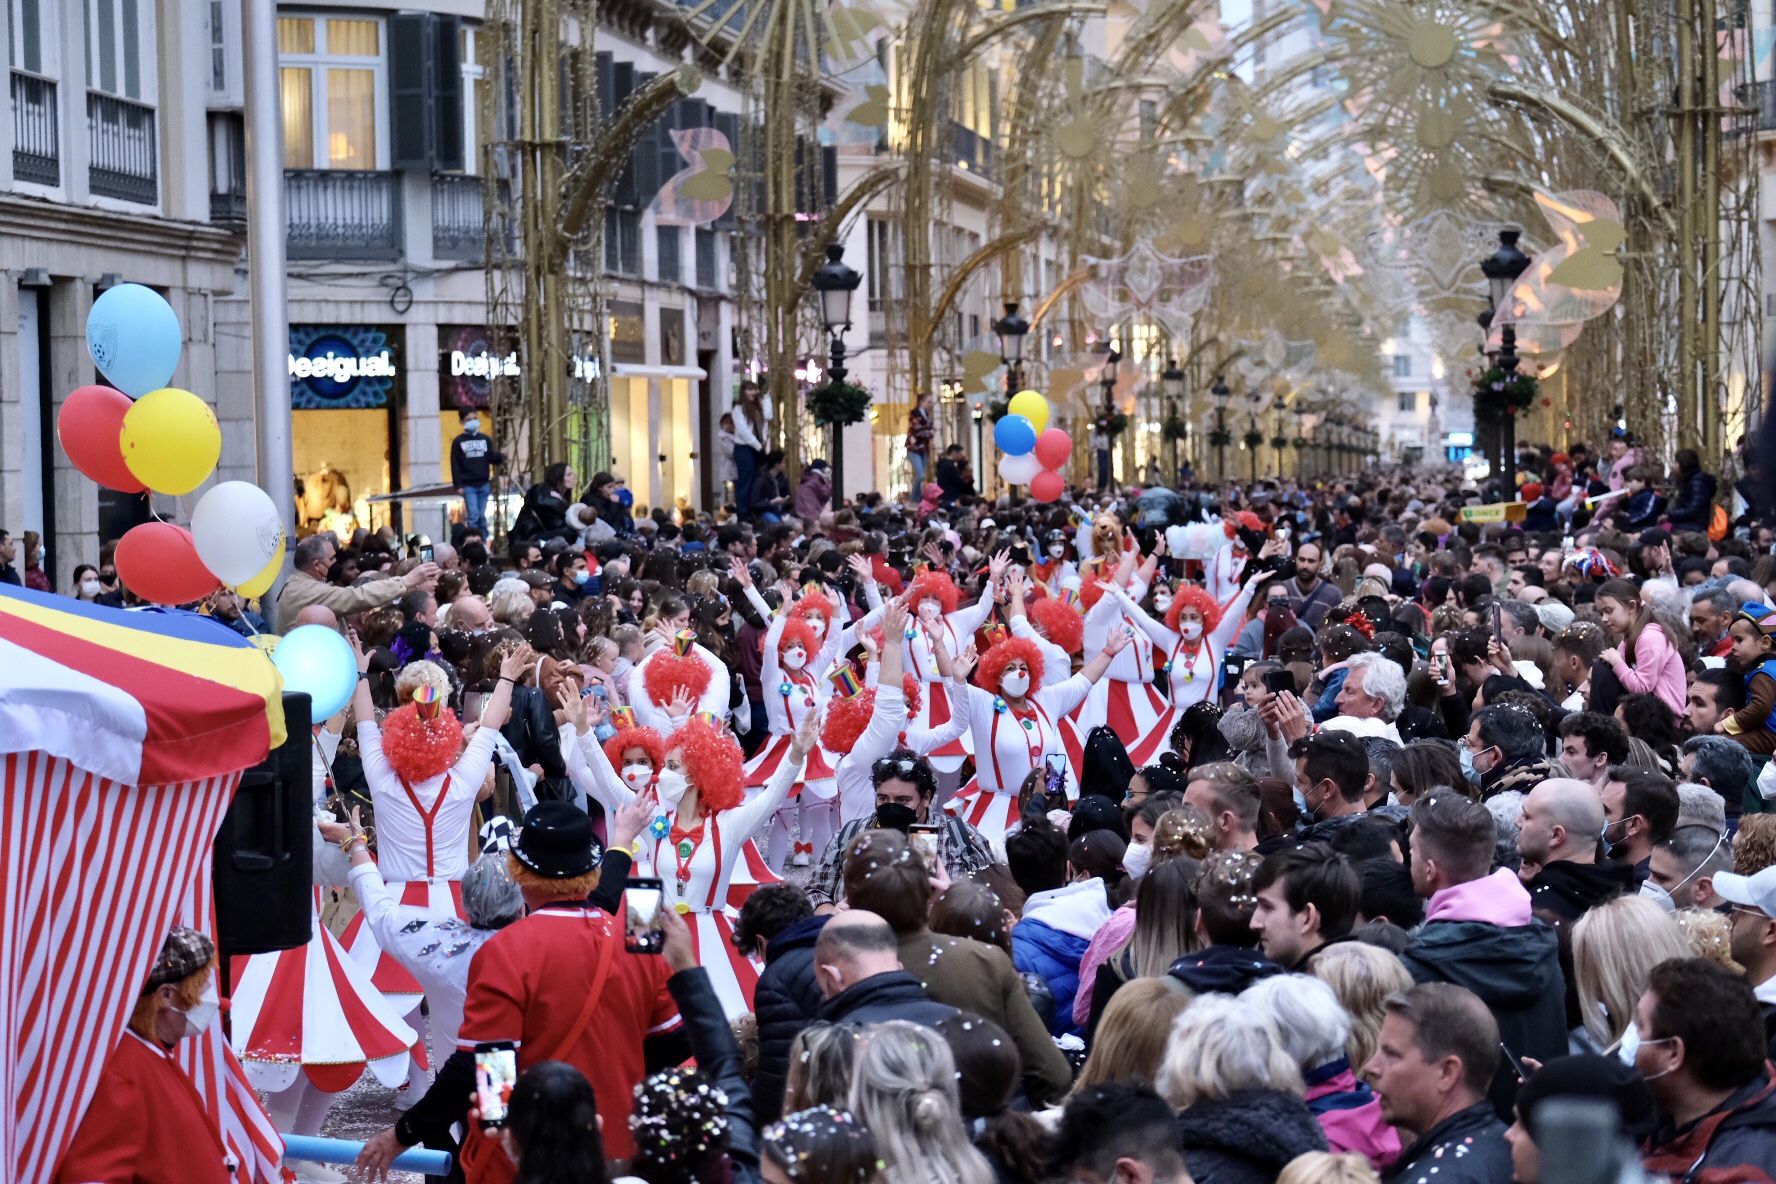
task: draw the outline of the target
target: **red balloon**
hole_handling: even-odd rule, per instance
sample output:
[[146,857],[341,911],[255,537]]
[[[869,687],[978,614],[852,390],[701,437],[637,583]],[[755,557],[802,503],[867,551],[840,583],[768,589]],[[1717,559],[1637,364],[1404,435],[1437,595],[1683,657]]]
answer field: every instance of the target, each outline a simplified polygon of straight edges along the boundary
[[133,401],[119,391],[103,385],[88,385],[73,390],[62,405],[57,417],[57,435],[64,451],[73,465],[82,473],[100,485],[119,492],[138,493],[145,489],[144,484],[132,475],[124,461],[120,443],[123,418]]
[[116,547],[115,564],[120,580],[131,592],[149,602],[167,605],[180,605],[202,599],[219,587],[219,581],[199,559],[191,534],[187,529],[163,522],[149,522],[134,527],[123,536]]
[[1071,453],[1072,444],[1068,433],[1061,428],[1051,427],[1040,433],[1034,451],[1037,458],[1045,469],[1058,470],[1066,463]]
[[[1045,470],[1032,479],[1029,486],[1029,492],[1032,498],[1038,502],[1047,503],[1057,500],[1065,491],[1065,482],[1059,473],[1052,470]],[[1039,441],[1038,448],[1042,447]]]

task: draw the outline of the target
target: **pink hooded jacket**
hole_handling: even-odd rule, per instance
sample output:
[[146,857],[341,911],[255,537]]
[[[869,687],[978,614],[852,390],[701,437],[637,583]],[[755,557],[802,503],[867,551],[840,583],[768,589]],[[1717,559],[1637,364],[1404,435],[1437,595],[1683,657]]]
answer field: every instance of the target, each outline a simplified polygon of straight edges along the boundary
[[1507,868],[1500,868],[1488,876],[1438,891],[1428,900],[1425,921],[1468,921],[1483,922],[1505,927],[1527,926],[1532,918],[1531,897],[1516,874]]
[[[1401,1142],[1397,1131],[1383,1119],[1378,1098],[1356,1079],[1347,1062],[1342,1059],[1307,1074],[1309,1084],[1303,1099],[1313,1113],[1334,1153],[1354,1153],[1364,1156],[1378,1173],[1385,1171],[1401,1154]],[[1322,1074],[1336,1069],[1332,1076],[1316,1081]]]

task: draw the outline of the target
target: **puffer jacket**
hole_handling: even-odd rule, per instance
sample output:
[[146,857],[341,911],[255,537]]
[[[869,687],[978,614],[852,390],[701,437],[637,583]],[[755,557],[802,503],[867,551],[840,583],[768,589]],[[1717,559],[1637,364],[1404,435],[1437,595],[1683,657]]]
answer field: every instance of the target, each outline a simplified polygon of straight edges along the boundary
[[1304,1153],[1328,1148],[1327,1138],[1307,1105],[1293,1094],[1267,1090],[1238,1090],[1221,1099],[1201,1100],[1185,1108],[1176,1120],[1190,1176],[1198,1184],[1272,1184],[1289,1161]]
[[[1416,982],[1448,982],[1471,990],[1485,1003],[1498,1022],[1501,1042],[1518,1058],[1532,1057],[1544,1061],[1566,1054],[1565,980],[1559,963],[1557,938],[1551,926],[1533,918],[1528,892],[1512,871],[1502,868],[1491,875],[1437,892],[1428,903],[1426,919],[1400,958]],[[1517,1083],[1508,1058],[1502,1058],[1489,1095],[1500,1117],[1511,1116]]]
[[1026,903],[1023,918],[1012,929],[1013,962],[1020,972],[1037,974],[1047,983],[1055,1002],[1055,1014],[1048,1028],[1056,1036],[1081,1031],[1072,1014],[1079,983],[1080,967],[1091,938],[1111,916],[1103,880],[1094,878],[1033,895]]
[[1341,1058],[1304,1074],[1307,1085],[1304,1100],[1322,1128],[1333,1152],[1361,1154],[1380,1173],[1400,1156],[1401,1144],[1398,1132],[1382,1118],[1379,1100],[1367,1084],[1357,1080],[1347,1059]]
[[1667,517],[1672,531],[1706,531],[1711,515],[1718,482],[1714,475],[1699,470],[1685,477],[1675,499],[1667,508]]
[[814,945],[829,916],[808,917],[789,926],[768,943],[765,966],[755,986],[754,1008],[757,1024],[759,1054],[752,1094],[759,1124],[774,1122],[780,1116],[791,1044],[798,1033],[818,1017],[823,998],[813,972]]
[[1701,1184],[1769,1180],[1776,1161],[1776,1082],[1767,1067],[1708,1114],[1679,1131],[1667,1122],[1655,1131],[1649,1141],[1645,1162],[1647,1171]]

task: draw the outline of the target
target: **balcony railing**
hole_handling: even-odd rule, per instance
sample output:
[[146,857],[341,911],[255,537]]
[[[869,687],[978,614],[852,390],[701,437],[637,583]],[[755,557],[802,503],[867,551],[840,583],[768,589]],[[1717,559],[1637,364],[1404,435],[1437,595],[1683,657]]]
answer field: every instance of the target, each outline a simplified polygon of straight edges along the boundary
[[56,82],[14,69],[11,76],[11,93],[14,121],[13,169],[16,180],[49,186],[60,185],[59,158],[59,130]]
[[158,171],[155,108],[108,94],[88,91],[87,102],[90,153],[89,166],[89,187],[93,194],[150,205],[158,202]]
[[285,170],[285,201],[288,255],[293,258],[373,260],[399,259],[403,251],[400,177],[398,173],[357,170]]
[[485,255],[486,226],[483,178],[465,174],[435,174],[432,179],[432,237],[433,253],[436,258],[461,261],[481,261]]
[[991,141],[958,122],[953,122],[954,153],[953,160],[959,166],[986,179],[993,176],[993,146]]

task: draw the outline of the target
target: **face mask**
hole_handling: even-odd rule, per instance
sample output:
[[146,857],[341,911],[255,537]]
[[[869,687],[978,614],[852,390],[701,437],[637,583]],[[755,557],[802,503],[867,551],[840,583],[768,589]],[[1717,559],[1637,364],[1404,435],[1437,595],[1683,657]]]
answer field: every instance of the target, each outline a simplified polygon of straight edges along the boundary
[[84,579],[80,585],[81,595],[86,598],[94,598],[101,593],[102,587],[100,582],[96,579]]
[[660,802],[668,809],[676,809],[687,789],[688,784],[683,772],[667,768],[660,771],[657,778],[656,787]]
[[805,651],[799,648],[794,648],[785,652],[782,656],[782,665],[787,669],[793,671],[800,671],[806,666],[807,658]]
[[474,434],[479,432],[480,425],[478,420],[472,419],[468,419],[463,422],[463,430],[469,434]]
[[1048,548],[1048,553],[1052,558],[1059,559],[1065,556],[1065,544],[1057,543],[1051,544]]
[[1194,641],[1202,636],[1203,628],[1202,623],[1197,621],[1186,621],[1180,623],[1179,630],[1180,634],[1185,640]]
[[[1606,822],[1600,833],[1600,837],[1609,855],[1615,855],[1622,842],[1610,839],[1610,831],[1612,827],[1624,824],[1629,820],[1625,818],[1616,820],[1616,822]],[[1624,831],[1624,842],[1626,836]]]
[[589,571],[577,571],[573,573],[573,581],[575,585],[583,587],[590,582],[591,575]]
[[35,556],[35,560],[38,566],[42,566],[46,561],[47,553],[45,548],[40,546],[37,550]]
[[1143,843],[1132,843],[1126,848],[1122,863],[1124,870],[1130,878],[1137,881],[1144,877],[1151,865],[1152,850],[1150,845]]
[[1651,900],[1667,913],[1674,913],[1676,906],[1671,894],[1664,888],[1648,880],[1642,884],[1638,894],[1643,898]]
[[823,638],[826,630],[825,618],[818,615],[811,615],[804,618],[805,622],[810,628],[817,639]]
[[917,609],[918,615],[922,621],[931,622],[936,620],[942,610],[939,601],[928,599],[920,602]]
[[1481,779],[1481,775],[1476,769],[1474,764],[1473,755],[1466,744],[1458,743],[1456,747],[1459,762],[1465,779],[1471,784],[1478,785]]
[[1166,612],[1171,606],[1173,602],[1173,598],[1168,594],[1156,594],[1153,598],[1154,605],[1157,610],[1162,613]]
[[1001,691],[1004,695],[1015,698],[1021,697],[1028,691],[1030,680],[1027,673],[1019,672],[1008,672],[1001,678]]
[[208,1028],[215,1019],[219,1010],[219,999],[213,974],[195,1005],[184,1013],[187,1035],[196,1036]]
[[1387,804],[1392,807],[1406,808],[1404,803],[1401,801],[1398,793],[1394,791],[1390,791],[1387,796]]
[[1312,812],[1309,807],[1305,796],[1298,787],[1292,787],[1292,796],[1299,816],[1311,818]]
[[640,791],[654,776],[654,771],[651,765],[644,763],[634,763],[623,766],[621,777],[630,788]]
[[905,833],[912,824],[917,821],[917,812],[911,808],[899,803],[887,803],[877,807],[875,814],[875,821],[880,828],[897,830]]

